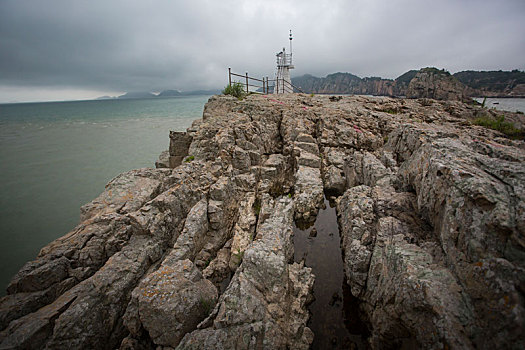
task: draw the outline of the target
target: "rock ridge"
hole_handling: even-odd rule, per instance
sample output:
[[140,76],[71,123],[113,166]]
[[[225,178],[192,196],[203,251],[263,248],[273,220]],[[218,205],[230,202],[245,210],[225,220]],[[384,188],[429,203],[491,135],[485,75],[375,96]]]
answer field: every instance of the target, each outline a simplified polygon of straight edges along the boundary
[[[377,98],[358,96],[331,97],[293,94],[280,96],[251,95],[241,101],[229,96],[212,96],[202,114],[185,133],[170,132],[170,149],[157,161],[157,169],[134,169],[111,180],[101,195],[81,208],[81,223],[70,232],[46,246],[14,276],[0,304],[0,349],[56,348],[147,349],[308,349],[315,336],[308,326],[314,276],[310,267],[294,262],[293,226],[314,222],[325,195],[335,198],[346,282],[370,331],[364,342],[374,349],[408,346],[427,348],[524,348],[525,282],[525,141],[508,139],[498,132],[469,123],[485,111],[481,108],[450,100]],[[523,129],[524,116],[505,112],[506,119]]]

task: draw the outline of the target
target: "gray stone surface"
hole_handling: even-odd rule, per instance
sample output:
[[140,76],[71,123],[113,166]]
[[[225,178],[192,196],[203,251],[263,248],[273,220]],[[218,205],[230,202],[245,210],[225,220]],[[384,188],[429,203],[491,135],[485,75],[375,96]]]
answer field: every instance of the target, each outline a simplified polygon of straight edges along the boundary
[[293,212],[292,201],[286,197],[274,201],[270,199],[267,210],[272,213],[258,229],[258,239],[252,243],[244,253],[242,262],[227,289],[221,296],[217,305],[208,319],[202,322],[197,329],[184,337],[178,349],[192,348],[197,349],[209,348],[222,349],[250,349],[254,348],[273,349],[289,348],[298,349],[308,349],[314,335],[306,326],[308,312],[305,307],[310,298],[313,279],[310,269],[296,263],[292,264],[288,263],[293,253],[293,243],[291,239]]
[[[371,329],[365,345],[375,349],[407,347],[428,348],[524,348],[525,222],[525,142],[508,139],[498,132],[469,124],[483,110],[457,101],[415,100],[346,96],[331,102],[328,96],[294,94],[271,99],[253,94],[240,101],[229,96],[211,97],[204,109],[203,117],[184,133],[171,133],[169,168],[132,170],[113,179],[99,197],[82,207],[81,222],[71,232],[47,245],[14,276],[0,304],[0,348],[95,349],[209,348],[224,349],[308,349],[315,335],[307,326],[314,278],[310,268],[293,262],[292,220],[313,222],[322,203],[325,191],[336,198],[346,280],[362,316]],[[524,116],[505,112],[506,119],[521,127],[525,124]]]

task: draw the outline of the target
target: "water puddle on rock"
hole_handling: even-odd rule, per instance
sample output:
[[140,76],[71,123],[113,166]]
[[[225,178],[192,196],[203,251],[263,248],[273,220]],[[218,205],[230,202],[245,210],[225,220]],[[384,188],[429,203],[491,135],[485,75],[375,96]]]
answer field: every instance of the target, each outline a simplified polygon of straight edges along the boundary
[[366,327],[358,317],[357,303],[350,293],[349,288],[344,280],[343,261],[340,245],[340,238],[335,206],[325,198],[325,208],[320,210],[313,226],[307,228],[294,226],[294,258],[295,262],[305,261],[305,265],[311,268],[316,277],[313,289],[315,299],[309,307],[311,317],[308,325],[313,331],[315,336],[311,349],[365,349],[365,339],[367,335]]

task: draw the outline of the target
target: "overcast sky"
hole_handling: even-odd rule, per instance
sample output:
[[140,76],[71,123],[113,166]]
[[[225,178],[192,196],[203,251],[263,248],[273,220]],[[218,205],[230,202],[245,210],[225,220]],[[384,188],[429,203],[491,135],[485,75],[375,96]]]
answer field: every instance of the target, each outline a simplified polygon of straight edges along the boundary
[[186,1],[170,0],[75,1],[69,0],[0,0],[0,102],[77,99],[92,98],[103,95],[117,95],[127,91],[160,91],[166,89],[185,90],[223,88],[227,81],[227,67],[238,73],[249,72],[252,77],[273,76],[275,69],[275,54],[288,44],[288,30],[293,30],[294,77],[307,73],[322,76],[336,72],[350,72],[359,76],[378,76],[392,79],[411,69],[433,66],[455,72],[463,70],[525,70],[525,0],[333,0],[329,1],[315,0],[280,1],[268,0],[190,0]]

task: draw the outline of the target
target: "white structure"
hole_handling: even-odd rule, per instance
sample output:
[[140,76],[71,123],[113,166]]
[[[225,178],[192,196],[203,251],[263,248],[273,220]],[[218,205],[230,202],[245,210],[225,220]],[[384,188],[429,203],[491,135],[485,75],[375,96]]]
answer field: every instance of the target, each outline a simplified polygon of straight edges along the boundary
[[290,42],[290,52],[288,55],[285,51],[285,48],[277,54],[277,65],[276,78],[274,88],[274,94],[293,93],[293,88],[291,82],[290,73],[289,69],[294,69],[292,62],[292,34],[290,29],[290,34],[289,38]]

